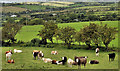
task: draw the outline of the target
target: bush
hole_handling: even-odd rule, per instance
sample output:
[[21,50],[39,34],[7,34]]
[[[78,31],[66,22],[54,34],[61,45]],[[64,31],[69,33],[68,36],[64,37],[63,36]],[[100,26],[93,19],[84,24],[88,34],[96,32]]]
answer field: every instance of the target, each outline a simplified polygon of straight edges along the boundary
[[24,44],[24,41],[19,40],[17,43],[20,44]]

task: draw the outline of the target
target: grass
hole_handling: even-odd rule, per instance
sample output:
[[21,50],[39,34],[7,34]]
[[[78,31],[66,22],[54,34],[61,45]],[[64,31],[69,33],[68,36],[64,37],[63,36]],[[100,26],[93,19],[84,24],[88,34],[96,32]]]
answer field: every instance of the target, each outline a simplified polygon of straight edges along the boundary
[[[74,56],[88,56],[87,63],[86,67],[84,68],[83,66],[80,68],[85,69],[118,69],[118,54],[119,53],[115,52],[116,53],[116,57],[114,61],[113,62],[109,62],[108,59],[108,53],[112,53],[110,52],[104,52],[100,51],[100,56],[98,57],[95,56],[95,51],[93,50],[86,50],[80,49],[76,50],[63,48],[65,47],[61,45],[53,45],[56,47],[52,48],[34,47],[16,47],[18,46],[14,47],[3,47],[2,50],[2,69],[78,69],[78,66],[68,67],[68,65],[54,65],[50,63],[45,63],[41,60],[33,60],[32,51],[35,50],[39,50],[43,51],[45,59],[46,58],[51,58],[53,60],[61,60],[62,55],[63,56],[67,56],[67,58],[75,59],[74,58]],[[12,55],[12,59],[16,60],[15,61],[15,63],[13,64],[6,63],[5,56],[5,52],[11,49],[12,50],[16,48],[17,49],[23,50],[23,53],[15,53]],[[88,62],[91,60],[95,60],[93,59],[98,60],[99,60],[100,64],[94,65],[90,65]],[[50,54],[52,50],[56,50],[58,51],[58,55],[52,55]]]
[[[22,28],[15,37],[16,38],[18,39],[16,40],[21,40],[25,42],[31,41],[33,38],[39,38],[41,37],[37,36],[39,30],[40,31],[41,30],[43,26],[41,25],[35,25],[33,26],[23,26]],[[76,22],[74,23],[64,23],[60,24],[59,22],[58,26],[61,27],[70,26],[74,28],[78,31],[81,29],[79,28],[83,28],[82,27],[89,24],[91,22]],[[108,26],[117,27],[118,29],[118,21],[103,21],[103,24],[108,24]],[[118,47],[118,35],[116,35],[116,39],[112,41],[109,45],[109,46],[114,47],[112,46],[117,47]],[[100,21],[94,21],[94,23],[99,24],[100,24]],[[56,38],[53,38],[53,42],[56,43],[58,42],[54,39]],[[64,43],[62,41],[58,41],[60,43]],[[49,40],[48,42],[50,42]],[[78,44],[77,42],[76,44]]]
[[15,7],[11,6],[7,6],[2,8],[3,10],[3,12],[8,13],[9,12],[16,13],[24,11],[26,11],[26,9],[25,8]]

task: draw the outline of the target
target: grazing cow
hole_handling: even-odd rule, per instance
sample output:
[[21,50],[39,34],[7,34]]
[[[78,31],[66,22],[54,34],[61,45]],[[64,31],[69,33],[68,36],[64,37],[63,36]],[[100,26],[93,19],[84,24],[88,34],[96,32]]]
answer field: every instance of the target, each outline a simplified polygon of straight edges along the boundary
[[111,53],[107,55],[109,55],[109,62],[110,60],[111,58],[111,61],[114,61],[115,57],[115,53]]
[[39,59],[41,59],[45,56],[44,55],[43,53],[39,53],[38,55]]
[[50,51],[52,52],[50,53],[55,55],[59,53],[56,51]]
[[33,52],[32,52],[35,60],[37,56],[39,60],[40,56],[41,58],[45,56],[44,55],[42,52],[43,51],[33,50]]
[[11,50],[10,51],[6,51],[5,55],[6,53],[6,61],[11,59],[12,54],[13,54]]
[[62,64],[64,63],[54,60],[52,60],[52,64],[58,64],[56,65]]
[[87,61],[87,57],[86,56],[84,57],[76,57],[75,55],[75,63],[76,61],[78,65],[81,66],[81,64],[84,65],[85,68]]
[[88,56],[83,56],[79,57],[75,56],[74,59],[75,63],[77,58],[79,59],[82,58],[88,58]]
[[8,63],[14,63],[14,59],[10,59],[12,60],[8,60]]
[[14,49],[14,53],[21,53],[23,51],[21,50]]
[[52,59],[48,58],[42,58],[42,59],[45,63],[52,62]]
[[91,64],[99,64],[99,61],[97,60],[92,60],[88,62]]
[[99,56],[99,48],[96,48],[95,53],[96,51],[96,56]]

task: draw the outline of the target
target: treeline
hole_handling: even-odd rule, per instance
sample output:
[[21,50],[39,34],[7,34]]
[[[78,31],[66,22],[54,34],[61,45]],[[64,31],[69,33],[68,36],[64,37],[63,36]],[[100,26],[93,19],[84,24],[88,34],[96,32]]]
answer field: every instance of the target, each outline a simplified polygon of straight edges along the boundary
[[[51,43],[55,43],[53,41],[53,37],[55,37],[57,41],[59,40],[64,41],[64,44],[67,45],[68,48],[71,48],[71,44],[75,42],[78,42],[80,46],[80,43],[84,43],[91,49],[92,44],[96,45],[98,47],[102,44],[103,44],[107,47],[105,48],[108,49],[108,44],[109,46],[110,42],[116,38],[116,33],[117,35],[118,29],[115,27],[110,27],[106,24],[102,24],[102,21],[100,25],[99,24],[91,23],[89,25],[85,26],[78,31],[75,30],[75,28],[67,26],[68,27],[58,27],[58,26],[55,22],[51,21],[42,21],[41,23],[45,26],[39,31],[38,31],[39,33],[35,35],[41,36],[42,40],[38,39],[35,39],[31,40],[32,44],[30,42],[30,45],[35,44],[33,45],[38,45],[40,46],[42,44],[46,45],[48,43],[47,40],[47,39],[51,41]],[[17,39],[15,39],[15,36],[21,28],[23,26],[16,24],[8,24],[10,23],[6,24],[5,25],[2,30],[2,45],[5,46],[10,46],[10,45],[15,43]],[[21,41],[20,41],[17,43],[25,43]],[[27,46],[29,46],[29,43],[26,43]]]
[[84,26],[83,28],[78,31],[74,30],[76,29],[68,26],[66,27],[61,27],[59,28],[54,22],[50,21],[45,23],[44,22],[44,27],[41,31],[40,29],[38,36],[42,37],[42,39],[45,43],[46,45],[47,43],[47,39],[51,41],[52,44],[53,42],[53,37],[56,37],[57,42],[59,40],[65,41],[64,42],[66,46],[67,44],[68,48],[71,48],[71,43],[76,42],[80,43],[79,44],[79,46],[81,42],[86,44],[89,48],[91,48],[91,44],[95,44],[98,48],[100,44],[103,43],[106,47],[107,50],[108,48],[108,46],[112,40],[114,40],[117,33],[118,32],[117,28],[113,27],[108,27],[107,24],[104,25],[103,26],[102,21],[100,25],[94,23],[90,23],[88,26]]
[[51,20],[55,21],[59,23],[67,23],[74,22],[78,22],[83,21],[81,22],[86,21],[113,21],[120,20],[120,16],[119,18],[118,14],[114,13],[107,13],[103,15],[97,15],[93,14],[93,12],[92,11],[87,13],[82,11],[83,12],[78,12],[78,13],[76,12],[74,13],[75,12],[71,13],[61,14],[63,15],[59,14],[54,15],[52,14],[43,14],[31,15],[31,17],[39,18],[43,18],[45,20]]

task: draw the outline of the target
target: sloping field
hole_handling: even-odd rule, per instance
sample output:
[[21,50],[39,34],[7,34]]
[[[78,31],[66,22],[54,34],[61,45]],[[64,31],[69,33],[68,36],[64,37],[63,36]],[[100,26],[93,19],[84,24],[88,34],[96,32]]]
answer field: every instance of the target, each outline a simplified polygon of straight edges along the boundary
[[26,11],[26,9],[24,8],[17,7],[9,6],[5,6],[7,7],[2,7],[2,11],[6,13],[11,12],[15,13],[16,11],[16,13],[19,12]]
[[[32,26],[26,26],[22,27],[22,28],[18,33],[16,36],[17,40],[21,40],[25,42],[27,42],[33,39],[34,38],[39,38],[41,37],[37,36],[39,30],[40,31],[41,30],[43,26],[41,25],[36,25]],[[73,23],[66,23],[58,24],[59,28],[60,27],[70,26],[74,28],[78,31],[81,29],[79,28],[83,28],[82,27],[89,24],[89,22],[77,22]],[[107,24],[112,27],[118,27],[118,21],[103,21],[103,24]],[[116,39],[112,41],[109,45],[109,46],[113,46],[118,47],[118,35],[116,35]],[[93,23],[100,24],[100,21],[96,21]],[[56,41],[54,37],[54,43],[58,42]],[[59,43],[64,43],[61,41],[59,41]]]

